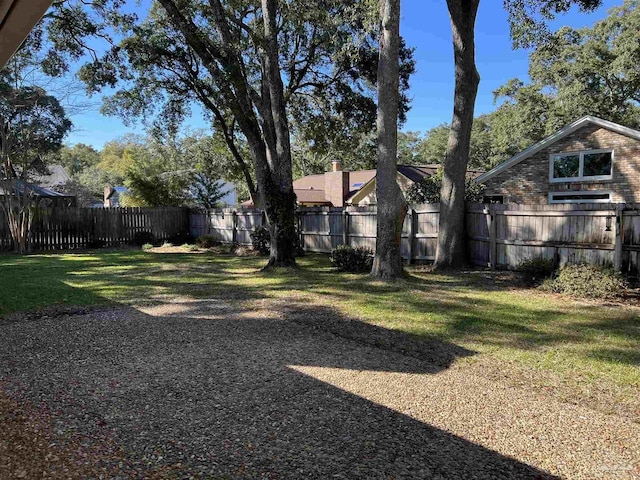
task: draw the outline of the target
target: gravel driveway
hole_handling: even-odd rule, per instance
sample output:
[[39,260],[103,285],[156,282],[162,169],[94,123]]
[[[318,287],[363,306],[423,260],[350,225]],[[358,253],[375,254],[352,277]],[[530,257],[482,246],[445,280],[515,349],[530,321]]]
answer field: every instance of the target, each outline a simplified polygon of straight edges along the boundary
[[[466,362],[454,363],[455,357],[474,354],[452,346],[441,346],[437,359],[394,350],[383,341],[365,342],[356,335],[339,335],[302,321],[309,312],[289,306],[287,314],[265,299],[260,308],[241,309],[218,300],[198,301],[180,300],[138,309],[117,307],[73,315],[0,321],[0,478],[282,478],[445,479],[556,478],[640,478],[640,423],[547,399],[543,394],[484,377]],[[327,325],[343,320],[327,309],[315,312],[315,316],[326,316]]]

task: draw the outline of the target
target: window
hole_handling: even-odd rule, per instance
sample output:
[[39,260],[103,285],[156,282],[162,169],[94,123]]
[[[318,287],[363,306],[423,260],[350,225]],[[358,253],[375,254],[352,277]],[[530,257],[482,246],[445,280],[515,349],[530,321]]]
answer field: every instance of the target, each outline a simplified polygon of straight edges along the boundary
[[569,192],[550,192],[548,197],[549,203],[606,203],[611,201],[611,192],[605,191],[573,191]]
[[558,154],[552,154],[550,160],[550,182],[563,182],[589,180],[604,180],[612,178],[613,156],[613,150],[593,150],[587,151]]

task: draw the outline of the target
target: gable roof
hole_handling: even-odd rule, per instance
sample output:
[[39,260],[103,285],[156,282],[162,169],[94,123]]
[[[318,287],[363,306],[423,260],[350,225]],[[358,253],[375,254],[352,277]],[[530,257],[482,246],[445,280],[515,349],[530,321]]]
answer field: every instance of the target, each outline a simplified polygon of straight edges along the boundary
[[542,140],[481,175],[476,178],[477,182],[482,183],[496,175],[504,171],[552,144],[558,141],[579,129],[589,124],[593,124],[631,138],[640,140],[640,131],[629,128],[616,123],[605,120],[589,115],[579,119],[564,127],[548,137]]
[[56,164],[45,167],[45,171],[34,178],[34,182],[45,188],[49,188],[64,187],[71,179],[65,168],[62,165]]
[[[23,195],[27,189],[34,197],[53,198],[73,198],[75,195],[59,192],[25,181],[22,179],[12,179],[11,193],[17,192],[19,195]],[[4,195],[7,193],[4,185],[0,185],[0,195]]]

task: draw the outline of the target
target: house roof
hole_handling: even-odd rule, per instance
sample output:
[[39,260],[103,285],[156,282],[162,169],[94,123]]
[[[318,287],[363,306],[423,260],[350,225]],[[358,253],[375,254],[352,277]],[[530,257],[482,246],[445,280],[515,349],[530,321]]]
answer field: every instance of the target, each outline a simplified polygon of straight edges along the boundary
[[640,140],[640,131],[625,127],[616,123],[605,120],[592,116],[584,116],[559,130],[553,134],[528,148],[495,167],[489,171],[481,175],[476,178],[477,182],[482,183],[500,173],[517,164],[523,160],[531,156],[579,129],[590,124],[596,125],[634,139]]
[[[38,197],[44,197],[51,198],[58,197],[63,198],[74,197],[74,195],[59,192],[46,188],[40,186],[20,179],[13,179],[12,181],[14,185],[13,190],[18,192],[21,196],[25,191],[26,188],[32,190],[34,195]],[[0,184],[0,195],[4,195],[6,192],[5,188]]]
[[428,165],[420,166],[398,165],[397,171],[414,182],[417,182],[421,180],[426,176],[430,176],[436,173],[438,168],[438,164],[430,164]]
[[62,165],[55,164],[53,165],[48,165],[45,172],[33,179],[35,184],[36,183],[42,187],[49,188],[61,187],[71,180],[71,178],[66,170]]
[[297,199],[298,203],[310,203],[327,204],[331,203],[325,198],[325,194],[324,190],[308,189],[294,189]]
[[33,28],[40,20],[54,0],[0,0],[0,68],[4,67],[15,52],[21,45]]

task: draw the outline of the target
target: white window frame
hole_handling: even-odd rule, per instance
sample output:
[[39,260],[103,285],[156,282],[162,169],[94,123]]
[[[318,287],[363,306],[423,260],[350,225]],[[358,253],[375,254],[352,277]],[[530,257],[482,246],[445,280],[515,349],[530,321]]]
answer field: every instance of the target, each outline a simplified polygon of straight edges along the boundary
[[[613,178],[614,160],[614,149],[595,149],[593,150],[589,150],[569,152],[558,152],[550,154],[549,159],[549,179],[551,183],[562,183],[584,181],[610,180]],[[587,176],[583,176],[584,168],[584,156],[590,154],[596,154],[598,153],[611,153],[611,172],[609,175]],[[575,177],[554,178],[554,157],[563,156],[569,156],[572,155],[579,155],[579,176]]]
[[[551,204],[576,203],[608,203],[612,202],[613,191],[607,190],[582,190],[578,191],[574,190],[568,191],[554,191],[548,193],[548,203]],[[554,195],[575,195],[577,196],[586,194],[601,195],[605,194],[609,195],[609,199],[572,199],[554,200]]]

